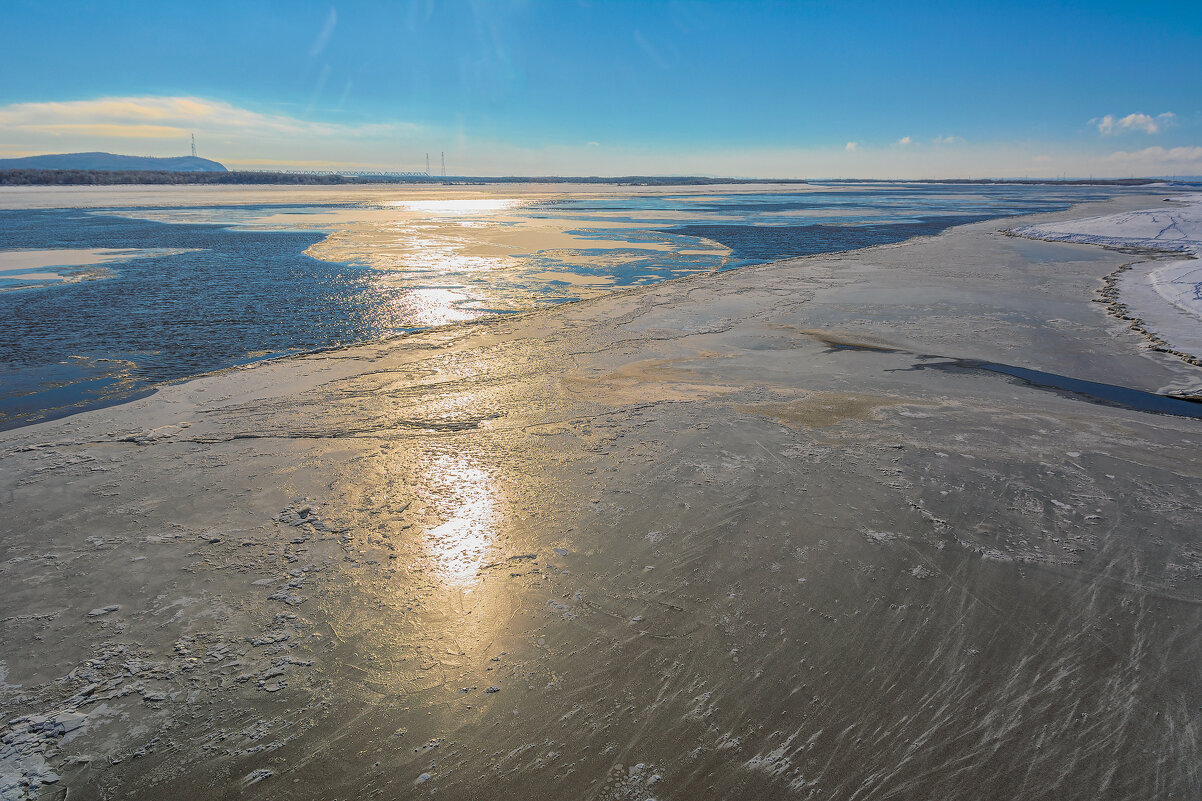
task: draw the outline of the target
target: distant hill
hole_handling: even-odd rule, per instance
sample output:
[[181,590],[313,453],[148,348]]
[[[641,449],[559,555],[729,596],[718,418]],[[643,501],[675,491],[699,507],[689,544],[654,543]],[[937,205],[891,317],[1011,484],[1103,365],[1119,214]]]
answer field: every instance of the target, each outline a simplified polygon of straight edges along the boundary
[[102,152],[90,152],[33,156],[21,158],[0,159],[0,169],[35,169],[58,170],[185,172],[227,172],[227,167],[215,161],[191,156],[160,158],[122,155]]

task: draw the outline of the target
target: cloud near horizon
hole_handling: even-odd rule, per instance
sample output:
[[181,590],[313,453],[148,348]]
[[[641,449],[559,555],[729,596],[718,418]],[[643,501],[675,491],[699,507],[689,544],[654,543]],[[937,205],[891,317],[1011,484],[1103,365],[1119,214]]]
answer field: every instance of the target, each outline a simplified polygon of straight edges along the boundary
[[1156,134],[1175,121],[1176,115],[1171,112],[1164,112],[1154,117],[1143,113],[1132,113],[1120,118],[1110,114],[1090,121],[1096,125],[1100,134],[1105,136],[1134,131],[1149,134]]
[[139,155],[171,156],[187,154],[189,134],[196,132],[199,153],[238,169],[343,169],[422,170],[426,152],[446,151],[448,172],[459,175],[696,175],[811,178],[856,177],[940,178],[1087,175],[1101,176],[1202,174],[1202,147],[1147,148],[1130,152],[1059,146],[1046,142],[968,142],[951,134],[920,140],[910,136],[877,145],[857,140],[788,148],[756,147],[669,148],[626,142],[548,142],[537,146],[475,137],[465,129],[442,129],[399,122],[352,124],[313,121],[283,114],[265,113],[202,97],[137,97],[0,105],[0,157],[103,150]]
[[1185,146],[1168,149],[1158,146],[1154,146],[1133,152],[1127,152],[1121,151],[1115,152],[1106,157],[1106,162],[1123,163],[1135,163],[1152,161],[1164,164],[1185,164],[1197,167],[1202,164],[1202,146]]
[[225,102],[195,97],[113,97],[74,101],[18,103],[0,106],[0,130],[8,150],[25,148],[44,152],[48,146],[93,150],[110,146],[140,146],[160,154],[169,139],[179,145],[164,155],[185,153],[189,136],[196,132],[202,150],[211,149],[215,143],[247,151],[278,155],[277,148],[295,145],[409,137],[422,130],[417,125],[401,122],[353,125],[311,121],[285,115],[258,112]]

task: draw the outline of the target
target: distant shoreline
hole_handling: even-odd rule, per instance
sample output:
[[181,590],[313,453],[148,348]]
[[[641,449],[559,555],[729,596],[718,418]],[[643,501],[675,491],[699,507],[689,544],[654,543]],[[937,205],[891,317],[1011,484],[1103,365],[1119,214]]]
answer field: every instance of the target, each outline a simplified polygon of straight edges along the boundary
[[[124,185],[353,185],[358,184],[459,185],[555,183],[642,186],[769,184],[810,184],[815,182],[858,185],[877,183],[920,183],[927,184],[1148,186],[1168,182],[1162,178],[1088,179],[866,179],[720,178],[701,176],[632,176],[610,177],[584,176],[431,176],[426,175],[261,172],[257,171],[208,172],[72,170],[29,169],[0,169],[0,186],[101,186]],[[1173,182],[1192,186],[1202,182]]]

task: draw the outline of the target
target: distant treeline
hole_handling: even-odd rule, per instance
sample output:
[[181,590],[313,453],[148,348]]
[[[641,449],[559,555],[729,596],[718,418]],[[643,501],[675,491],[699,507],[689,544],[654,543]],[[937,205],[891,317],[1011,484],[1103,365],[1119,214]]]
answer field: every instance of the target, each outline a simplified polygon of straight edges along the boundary
[[[905,179],[888,182],[895,183],[913,183],[991,185],[1079,185],[1102,186],[1140,186],[1152,184],[1163,184],[1171,180],[1163,178],[1137,178],[1115,179],[1092,178],[1082,179],[1011,179],[989,178],[966,178],[964,179]],[[882,179],[837,179],[836,183],[861,184],[886,182]],[[1185,179],[1171,181],[1177,183],[1195,183]]]
[[796,179],[738,179],[684,176],[570,177],[551,176],[455,177],[385,174],[353,174],[254,172],[237,172],[99,171],[81,170],[9,169],[0,171],[0,185],[114,185],[137,184],[192,185],[267,184],[300,185],[333,185],[391,183],[420,184],[563,183],[608,184],[650,186],[693,185],[715,185],[741,183],[806,183]]
[[329,185],[357,183],[354,179],[339,175],[317,174],[292,174],[265,172],[183,172],[161,171],[119,171],[22,169],[0,170],[0,185],[12,186],[45,185],[109,185],[142,184],[177,185],[194,184],[264,184]]
[[[419,175],[251,172],[92,171],[88,170],[8,169],[0,171],[0,186],[65,185],[123,185],[127,184],[190,185],[271,184],[296,185],[338,185],[383,183],[428,184],[562,183],[649,186],[756,184],[806,184],[805,179],[758,179],[681,176],[572,177],[562,176],[447,177]],[[1033,184],[1124,186],[1138,186],[1165,182],[1156,178],[1128,178],[1124,179],[942,179],[901,182],[949,184]],[[879,183],[883,181],[864,179],[844,179],[836,182],[851,184]]]

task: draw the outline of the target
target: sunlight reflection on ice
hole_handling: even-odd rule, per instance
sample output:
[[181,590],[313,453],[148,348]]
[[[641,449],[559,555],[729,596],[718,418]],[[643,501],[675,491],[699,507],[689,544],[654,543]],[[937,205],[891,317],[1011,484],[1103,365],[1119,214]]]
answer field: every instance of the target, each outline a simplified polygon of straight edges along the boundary
[[437,497],[435,508],[448,520],[426,532],[425,544],[441,577],[450,584],[464,585],[474,583],[494,535],[498,515],[493,480],[488,472],[467,459],[457,455],[437,457],[429,469],[429,478]]
[[433,227],[416,226],[398,231],[394,244],[401,246],[402,260],[391,269],[424,275],[479,271],[493,269],[503,269],[510,266],[512,260],[463,253],[473,243],[463,238],[447,235]]
[[420,288],[406,293],[404,303],[412,319],[420,325],[440,325],[472,319],[480,315],[464,309],[457,305],[469,301],[469,296],[461,292],[443,288]]
[[405,210],[428,214],[474,214],[503,211],[515,208],[530,202],[519,199],[490,199],[474,198],[466,199],[392,201],[388,205]]

